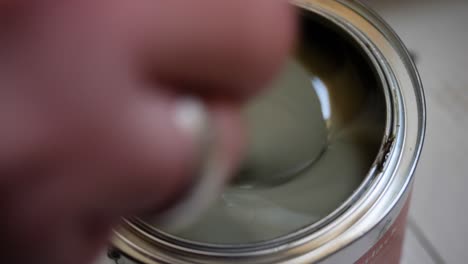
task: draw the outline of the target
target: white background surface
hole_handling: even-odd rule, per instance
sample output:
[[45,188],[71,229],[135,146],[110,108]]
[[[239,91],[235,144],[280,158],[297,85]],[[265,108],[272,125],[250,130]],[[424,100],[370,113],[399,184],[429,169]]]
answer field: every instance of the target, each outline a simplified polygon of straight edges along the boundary
[[411,225],[405,247],[404,264],[425,264],[440,263],[461,264],[468,263],[468,145],[468,88],[468,1],[446,0],[433,1],[429,0],[365,0],[372,6],[389,22],[410,49],[416,54],[418,67],[425,87],[428,112],[427,138],[421,161],[416,174],[417,178],[410,214]]
[[402,264],[461,264],[468,263],[468,174],[468,132],[468,98],[468,1],[458,0],[365,0],[383,16],[402,38],[409,48],[416,54],[418,67],[426,90],[428,113],[427,139],[421,162],[417,171],[417,180],[410,213],[410,219]]

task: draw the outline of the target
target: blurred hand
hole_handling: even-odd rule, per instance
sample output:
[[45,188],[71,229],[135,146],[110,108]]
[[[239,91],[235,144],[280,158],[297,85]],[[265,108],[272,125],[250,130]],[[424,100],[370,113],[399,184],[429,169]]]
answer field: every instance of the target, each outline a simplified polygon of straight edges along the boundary
[[159,1],[151,0],[51,0],[33,1],[7,0],[0,3],[0,211],[0,251],[5,263],[79,264],[90,262],[97,252],[104,247],[111,229],[120,217],[150,210],[163,210],[179,197],[191,183],[198,149],[195,137],[175,124],[174,116],[187,94],[204,99],[214,121],[218,148],[229,167],[233,170],[243,146],[242,128],[239,109],[243,102],[262,88],[279,69],[292,44],[294,29],[293,11],[284,0],[227,1],[211,0],[186,1],[182,0]]

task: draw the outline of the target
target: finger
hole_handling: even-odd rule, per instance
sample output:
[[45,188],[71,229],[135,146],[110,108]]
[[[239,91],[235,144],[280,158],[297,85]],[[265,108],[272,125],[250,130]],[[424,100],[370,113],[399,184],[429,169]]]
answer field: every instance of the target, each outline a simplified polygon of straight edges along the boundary
[[[161,110],[156,104],[165,104],[151,101],[142,104],[140,109],[136,110],[135,115],[142,117],[137,123],[135,118],[126,125],[129,129],[127,138],[131,139],[125,152],[126,159],[131,170],[127,174],[116,180],[112,178],[112,182],[109,186],[107,196],[103,200],[106,204],[106,198],[118,205],[117,213],[134,213],[138,210],[148,211],[163,210],[177,203],[200,177],[199,163],[204,160],[203,145],[207,143],[200,140],[208,133],[204,129],[209,129],[213,137],[210,143],[216,150],[218,160],[223,173],[217,177],[226,181],[237,164],[243,144],[243,130],[239,107],[222,103],[214,103],[206,106],[205,112],[209,127],[201,128],[198,123],[191,128],[185,127],[184,122],[194,122],[189,120],[182,120],[184,115],[193,115],[193,101],[172,97],[167,99],[165,110]],[[123,190],[116,190],[115,186],[124,186]]]
[[[53,188],[62,191],[67,198],[62,200],[72,207],[82,208],[108,218],[148,211],[161,211],[177,203],[191,187],[197,179],[198,164],[202,155],[200,142],[201,134],[205,132],[197,123],[197,110],[193,110],[192,102],[179,99],[175,96],[159,94],[159,96],[139,98],[122,118],[121,125],[112,129],[102,146],[91,148],[95,153],[89,153],[84,161],[64,165],[62,175],[68,175]],[[223,103],[207,105],[207,111],[215,132],[215,142],[211,143],[216,147],[226,174],[218,176],[228,180],[229,172],[233,170],[239,158],[243,143],[242,123],[239,112],[239,107]],[[189,120],[182,120],[184,115],[189,115]]]
[[[22,194],[15,197],[15,206],[9,209],[7,222],[24,243],[20,243],[20,248],[27,249],[42,241],[67,247],[70,243],[82,243],[75,246],[81,249],[92,250],[85,244],[99,245],[102,241],[103,236],[118,217],[131,215],[143,212],[164,210],[168,205],[173,206],[195,180],[196,156],[199,152],[196,133],[190,130],[189,126],[181,125],[180,115],[193,106],[187,106],[188,102],[169,95],[159,95],[151,100],[141,101],[129,109],[127,117],[122,117],[122,128],[115,127],[109,131],[109,138],[103,140],[102,146],[89,146],[94,152],[87,153],[87,159],[82,154],[55,167],[48,172],[54,175],[45,180],[35,184],[35,188],[26,187],[27,193],[21,192],[21,185],[18,189]],[[237,163],[243,140],[238,106],[221,103],[212,103],[207,106],[217,136],[215,144],[226,171],[231,171]],[[16,229],[21,225],[21,233]],[[68,230],[75,232],[67,235]],[[227,175],[218,175],[227,179]]]
[[294,33],[294,11],[287,1],[258,0],[254,1],[219,1],[215,0],[187,1],[178,0],[170,1],[131,1],[132,7],[125,7],[126,15],[138,19],[138,23],[129,23],[140,27],[131,31],[132,35],[142,46],[144,65],[150,77],[168,83],[173,86],[232,99],[243,99],[256,92],[265,85],[278,70],[292,45]]
[[[121,46],[132,47],[137,58],[135,65],[145,78],[152,78],[165,82],[171,87],[179,87],[186,90],[235,99],[243,99],[256,92],[278,71],[285,57],[290,50],[295,32],[295,24],[294,9],[287,0],[225,1],[210,0],[186,1],[181,0],[163,1],[141,0],[134,1],[124,0],[105,0],[95,1],[48,1],[35,7],[39,21],[33,21],[35,25],[42,25],[45,20],[55,22],[51,25],[59,25],[52,32],[68,33],[75,43],[80,43],[85,39],[101,39],[110,46]],[[84,34],[88,31],[88,36],[77,35],[75,31]],[[77,28],[69,28],[72,24]]]

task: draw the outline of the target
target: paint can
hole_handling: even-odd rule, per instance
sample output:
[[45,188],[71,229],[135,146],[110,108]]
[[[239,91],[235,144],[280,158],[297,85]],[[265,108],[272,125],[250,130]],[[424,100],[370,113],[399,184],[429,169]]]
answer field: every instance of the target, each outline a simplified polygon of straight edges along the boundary
[[[332,135],[340,134],[348,122],[355,122],[356,116],[349,114],[358,111],[360,122],[366,123],[352,140],[361,144],[372,157],[358,183],[331,211],[324,211],[320,217],[306,225],[292,226],[291,230],[249,241],[228,241],[224,243],[209,241],[195,241],[164,232],[139,219],[125,219],[122,225],[115,233],[108,256],[118,264],[256,263],[387,264],[396,264],[400,262],[401,252],[415,169],[422,148],[425,131],[425,105],[422,85],[414,64],[406,48],[388,25],[369,9],[358,1],[344,0],[296,0],[295,4],[299,10],[301,22],[300,58],[311,72],[310,81],[320,100],[327,127]],[[318,56],[326,56],[327,63],[314,68],[314,59]],[[352,72],[333,84],[333,78],[343,72],[342,66]],[[329,168],[330,173],[341,166],[341,160],[335,161],[335,166]],[[353,82],[353,90],[347,85]],[[349,183],[343,179],[344,186]]]

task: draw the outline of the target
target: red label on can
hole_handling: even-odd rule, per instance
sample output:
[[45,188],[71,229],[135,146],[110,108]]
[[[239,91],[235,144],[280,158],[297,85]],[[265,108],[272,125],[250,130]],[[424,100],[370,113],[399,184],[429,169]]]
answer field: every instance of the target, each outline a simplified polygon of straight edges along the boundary
[[400,263],[402,249],[406,227],[407,218],[409,207],[409,201],[407,203],[394,223],[382,237],[377,244],[373,247],[359,260],[354,264],[396,264]]

